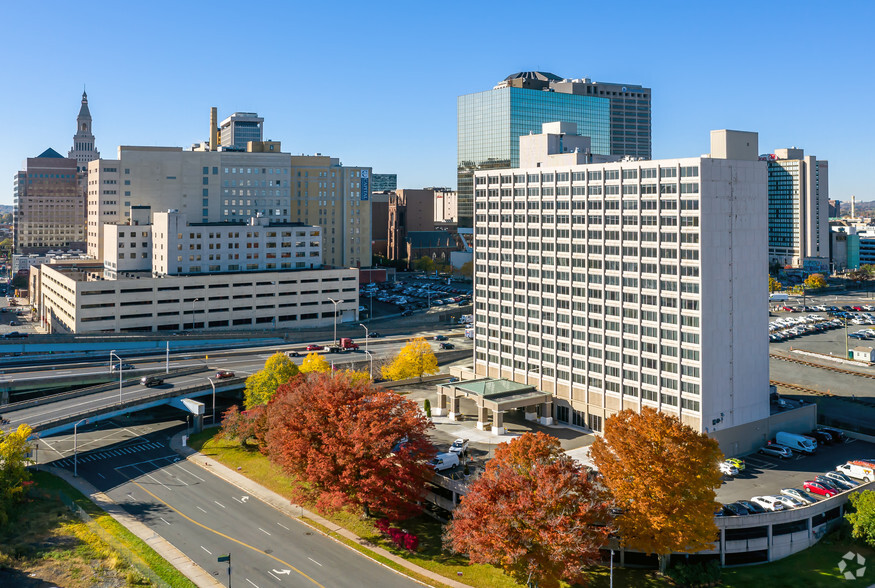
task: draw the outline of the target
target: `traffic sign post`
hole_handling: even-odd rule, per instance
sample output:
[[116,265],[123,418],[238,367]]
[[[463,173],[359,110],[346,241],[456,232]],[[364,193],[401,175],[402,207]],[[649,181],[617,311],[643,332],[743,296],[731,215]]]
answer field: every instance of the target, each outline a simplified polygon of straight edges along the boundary
[[219,563],[223,562],[227,562],[228,566],[228,588],[232,587],[231,586],[231,557],[230,553],[227,555],[220,556],[216,559]]

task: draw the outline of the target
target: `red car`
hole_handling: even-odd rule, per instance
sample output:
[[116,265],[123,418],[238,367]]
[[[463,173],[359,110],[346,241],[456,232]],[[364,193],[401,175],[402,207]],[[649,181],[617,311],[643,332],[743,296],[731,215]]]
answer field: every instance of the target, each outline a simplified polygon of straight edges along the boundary
[[324,349],[325,348],[321,345],[317,344],[311,344],[307,346],[306,350],[309,351],[320,351]]
[[853,310],[858,311],[862,311],[864,310],[863,307],[856,305],[858,306],[852,306]]
[[231,378],[235,377],[235,373],[227,370],[221,370],[216,373],[216,378],[219,379],[224,379]]
[[803,485],[804,489],[809,492],[827,497],[831,497],[836,495],[838,493],[836,491],[823,485],[818,482],[814,481],[806,481]]

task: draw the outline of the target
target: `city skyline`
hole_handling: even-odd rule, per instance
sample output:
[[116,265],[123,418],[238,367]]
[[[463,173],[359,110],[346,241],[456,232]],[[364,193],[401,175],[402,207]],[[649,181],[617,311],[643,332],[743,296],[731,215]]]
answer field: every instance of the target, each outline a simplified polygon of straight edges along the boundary
[[[415,8],[402,14],[379,8],[363,14],[332,8],[272,6],[248,13],[234,10],[232,3],[211,4],[209,13],[196,6],[157,3],[136,16],[137,28],[126,11],[108,11],[99,3],[77,8],[56,3],[41,23],[39,44],[28,27],[11,30],[3,40],[2,65],[7,78],[20,80],[16,90],[3,93],[0,102],[7,113],[7,139],[0,147],[0,170],[9,182],[0,197],[0,205],[13,203],[12,179],[25,160],[51,148],[65,154],[71,147],[83,84],[88,93],[98,150],[112,158],[119,145],[187,146],[208,139],[209,108],[217,105],[220,119],[240,110],[264,117],[264,139],[281,140],[285,153],[328,153],[349,166],[369,166],[377,173],[397,173],[399,187],[455,186],[457,96],[487,90],[515,71],[542,70],[564,77],[642,84],[653,89],[653,159],[707,153],[706,131],[717,127],[758,131],[762,153],[795,146],[830,161],[830,195],[839,200],[875,201],[875,190],[865,176],[865,149],[857,138],[875,130],[866,102],[871,82],[864,25],[875,10],[870,4],[852,3],[824,12],[811,2],[796,3],[792,14],[775,6],[747,3],[735,14],[725,15],[715,7],[685,4],[672,9],[632,2],[618,16],[606,6],[563,5],[541,15],[544,31],[554,32],[559,43],[496,43],[494,36],[482,34],[482,23],[513,33],[526,4],[465,6],[463,19],[451,4],[425,19],[424,9]],[[240,30],[263,30],[266,22],[288,23],[290,33],[265,44],[248,44],[234,38],[212,49],[203,31],[220,31],[231,15]],[[65,53],[94,54],[94,67],[54,69],[46,76],[42,65]],[[95,29],[87,53],[81,44],[81,31],[69,22],[87,23]],[[9,8],[10,21],[27,22],[30,18],[23,4]],[[563,22],[581,23],[560,31],[546,25],[560,15]]]

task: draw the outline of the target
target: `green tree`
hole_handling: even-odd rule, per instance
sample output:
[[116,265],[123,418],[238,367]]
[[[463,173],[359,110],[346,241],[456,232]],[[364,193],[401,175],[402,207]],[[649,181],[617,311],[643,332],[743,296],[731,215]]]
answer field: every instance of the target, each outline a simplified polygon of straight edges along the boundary
[[30,474],[26,467],[30,461],[27,440],[33,430],[27,425],[22,423],[17,429],[5,433],[0,430],[0,529],[8,522],[10,513],[14,510],[16,504],[24,500],[24,483],[30,479]]
[[326,373],[331,371],[331,367],[327,360],[323,356],[323,355],[316,352],[310,352],[304,359],[300,367],[300,372],[305,374],[314,373]]
[[473,261],[470,261],[463,264],[459,270],[459,273],[463,276],[469,279],[473,277]]
[[426,417],[430,419],[432,416],[430,400],[426,398],[424,401],[423,406],[423,412],[425,413]]
[[429,257],[421,257],[415,261],[413,265],[415,269],[429,273],[433,272],[435,269],[435,262]]
[[826,287],[827,283],[825,277],[821,273],[817,273],[809,275],[805,280],[804,284],[806,288],[813,289],[820,289]]
[[853,537],[862,540],[871,547],[875,547],[875,492],[869,490],[865,490],[859,493],[853,493],[849,495],[849,500],[852,510],[845,515],[846,520],[851,524]]
[[399,352],[392,363],[382,367],[382,374],[385,379],[394,381],[434,374],[439,371],[436,358],[429,343],[422,337],[410,340]]
[[769,276],[769,294],[782,290],[783,287],[781,283],[771,276]]
[[283,353],[277,352],[266,361],[263,369],[248,377],[246,381],[244,393],[244,408],[249,409],[258,406],[267,404],[274,396],[278,387],[299,373],[298,367]]

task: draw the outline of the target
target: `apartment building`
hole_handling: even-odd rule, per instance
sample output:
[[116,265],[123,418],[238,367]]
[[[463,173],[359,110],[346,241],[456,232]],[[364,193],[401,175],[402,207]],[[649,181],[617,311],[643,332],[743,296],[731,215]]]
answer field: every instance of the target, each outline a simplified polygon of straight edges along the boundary
[[[769,417],[767,325],[767,302],[760,289],[767,264],[767,165],[757,160],[757,134],[734,131],[713,131],[711,156],[582,164],[580,153],[548,153],[526,160],[526,167],[475,171],[473,179],[475,212],[475,313],[474,372],[478,378],[500,378],[552,394],[552,413],[539,416],[602,431],[605,419],[622,409],[649,406],[676,416],[697,430],[727,437]],[[526,140],[550,144],[534,135],[520,138],[520,152],[528,151]],[[544,129],[558,145],[559,126]]]
[[337,321],[357,320],[358,296],[358,271],[354,269],[321,269],[321,228],[293,223],[273,223],[258,217],[246,223],[188,223],[183,213],[172,211],[151,213],[148,207],[133,208],[131,224],[106,224],[104,264],[44,264],[38,267],[34,290],[38,293],[33,301],[45,326],[52,332],[148,332],[199,329],[260,329],[317,327],[335,324],[335,308],[331,299],[338,300]]
[[760,156],[768,163],[769,183],[769,263],[772,270],[790,266],[815,271],[829,270],[829,228],[830,208],[828,178],[828,162],[810,155],[806,156],[801,148],[775,149],[774,154]]

